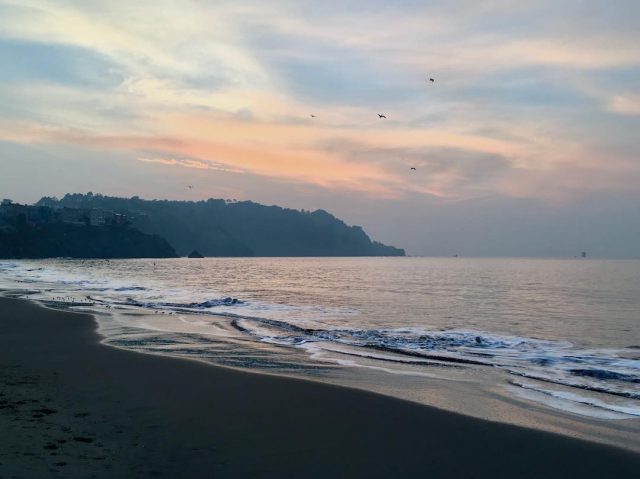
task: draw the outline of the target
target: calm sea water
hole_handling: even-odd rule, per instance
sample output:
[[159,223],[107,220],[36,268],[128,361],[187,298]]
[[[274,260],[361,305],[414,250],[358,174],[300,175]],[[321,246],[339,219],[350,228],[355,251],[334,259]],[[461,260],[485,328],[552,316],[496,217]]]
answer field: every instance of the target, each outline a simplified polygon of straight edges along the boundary
[[[501,388],[506,394],[595,418],[614,420],[640,417],[640,261],[488,259],[378,258],[260,258],[246,259],[78,261],[74,260],[0,261],[0,275],[4,288],[33,289],[32,296],[54,306],[95,311],[107,344],[148,352],[184,356],[224,365],[283,374],[320,377],[339,368],[376,370],[375,382],[385,382],[385,376],[434,377],[465,381],[471,376]],[[397,388],[411,388],[416,383],[408,379]]]

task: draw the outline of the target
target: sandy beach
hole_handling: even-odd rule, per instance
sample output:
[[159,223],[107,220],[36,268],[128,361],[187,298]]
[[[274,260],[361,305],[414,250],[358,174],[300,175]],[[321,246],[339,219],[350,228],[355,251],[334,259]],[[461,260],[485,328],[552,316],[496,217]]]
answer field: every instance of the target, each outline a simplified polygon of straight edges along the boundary
[[241,372],[191,361],[140,354],[102,345],[92,316],[51,310],[21,299],[0,298],[0,478],[81,477],[283,478],[330,477],[454,477],[465,478],[528,477],[597,478],[632,477],[640,468],[640,454],[533,430],[479,420],[375,394],[310,382]]

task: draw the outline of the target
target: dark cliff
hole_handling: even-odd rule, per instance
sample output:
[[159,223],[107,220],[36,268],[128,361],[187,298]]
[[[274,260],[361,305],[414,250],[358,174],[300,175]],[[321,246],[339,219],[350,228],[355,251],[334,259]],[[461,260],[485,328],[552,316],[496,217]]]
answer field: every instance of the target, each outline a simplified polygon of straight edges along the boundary
[[160,235],[168,240],[180,255],[185,255],[195,249],[207,256],[404,256],[404,250],[372,241],[359,226],[350,226],[323,210],[308,212],[263,205],[249,201],[239,202],[230,202],[220,199],[193,202],[189,201],[145,200],[138,198],[120,198],[89,194],[69,194],[60,200],[45,197],[37,204],[57,207],[86,208],[102,208],[125,214],[132,225],[144,232]]
[[97,226],[57,223],[34,225],[15,220],[5,224],[0,233],[0,258],[43,258],[56,257],[87,258],[164,258],[177,256],[175,250],[161,237],[144,233],[129,226]]

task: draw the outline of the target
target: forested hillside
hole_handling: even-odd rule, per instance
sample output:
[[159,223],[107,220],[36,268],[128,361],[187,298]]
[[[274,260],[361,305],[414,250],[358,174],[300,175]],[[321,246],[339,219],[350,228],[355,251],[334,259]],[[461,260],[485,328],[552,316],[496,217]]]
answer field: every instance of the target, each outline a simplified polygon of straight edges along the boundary
[[68,194],[60,200],[46,197],[41,199],[37,204],[55,207],[88,208],[99,208],[126,214],[132,225],[144,232],[157,234],[167,239],[180,255],[186,255],[194,249],[207,256],[404,256],[404,250],[372,241],[359,226],[350,226],[323,210],[309,212],[263,205],[249,201],[233,202],[217,199],[196,202],[186,201],[151,200],[111,197],[89,193],[85,194]]

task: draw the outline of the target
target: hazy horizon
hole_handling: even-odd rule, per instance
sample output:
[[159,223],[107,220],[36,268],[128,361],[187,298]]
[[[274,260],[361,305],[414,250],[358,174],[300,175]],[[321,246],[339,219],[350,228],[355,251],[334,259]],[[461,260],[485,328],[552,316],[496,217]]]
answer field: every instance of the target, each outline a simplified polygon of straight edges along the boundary
[[[452,234],[451,237],[457,237],[460,241],[451,243],[440,249],[434,247],[430,252],[416,253],[407,249],[407,257],[426,257],[443,258],[455,256],[470,258],[512,258],[569,259],[578,258],[583,251],[587,251],[587,257],[593,259],[640,259],[640,256],[625,256],[624,254],[608,255],[597,248],[595,250],[575,249],[576,244],[594,244],[594,240],[590,241],[575,237],[575,244],[567,241],[560,241],[558,245],[549,240],[543,243],[537,240],[532,240],[528,242],[521,242],[511,237],[513,244],[506,248],[503,246],[500,251],[492,247],[490,242],[475,247],[471,246],[467,247],[466,252],[464,246],[472,242],[474,238]],[[370,231],[376,231],[376,224],[369,228],[360,223],[349,221],[338,215],[331,208],[326,210],[349,225],[362,226],[367,234],[374,240],[397,247],[406,249],[405,245],[382,240]],[[440,229],[438,233],[430,236],[426,233],[422,239],[429,240],[438,244],[438,241],[446,242],[444,229]],[[140,197],[145,200],[192,201],[205,201],[210,198],[197,199],[150,197]],[[25,199],[21,201],[15,198],[8,198],[16,202],[28,204],[32,204],[44,197],[57,195],[43,195],[34,200]],[[319,208],[301,208],[294,205],[274,204],[274,205],[298,210],[305,209],[312,211]],[[596,242],[606,237],[608,231],[602,230],[603,235],[595,238]],[[230,198],[212,198],[217,199],[233,200]],[[83,194],[88,192],[68,192]],[[472,228],[477,225],[473,224],[467,225]],[[91,192],[95,194],[104,194],[101,192]],[[237,201],[255,201],[249,199]],[[453,245],[461,246],[457,250]]]
[[593,258],[640,258],[640,81],[640,44],[636,38],[640,4],[629,0],[552,2],[547,0],[473,2],[414,1],[386,2],[241,2],[129,2],[0,0],[0,196],[29,204],[43,197],[90,191],[115,196],[192,200],[231,198],[298,209],[325,209],[350,225],[361,225],[373,239],[405,249],[413,256],[516,257],[573,257],[585,251]]

